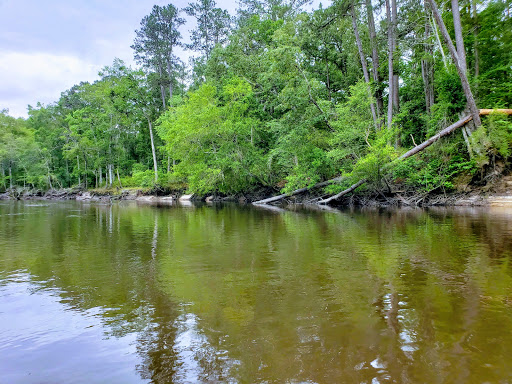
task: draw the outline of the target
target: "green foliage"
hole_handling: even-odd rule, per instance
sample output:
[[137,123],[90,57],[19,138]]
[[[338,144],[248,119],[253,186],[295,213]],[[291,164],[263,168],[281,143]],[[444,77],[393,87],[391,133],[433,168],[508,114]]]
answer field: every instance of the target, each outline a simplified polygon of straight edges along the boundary
[[459,138],[455,138],[450,140],[442,145],[436,144],[432,146],[429,150],[421,156],[413,157],[393,165],[393,176],[397,182],[404,184],[410,188],[426,192],[432,191],[440,188],[444,190],[453,190],[455,187],[453,182],[455,177],[461,175],[473,175],[477,169],[477,165],[474,159],[469,159],[464,142]]
[[504,115],[497,113],[492,113],[485,123],[475,131],[471,137],[471,142],[475,152],[476,152],[476,161],[480,168],[488,164],[489,164],[489,158],[493,159],[498,156],[506,160],[511,156],[512,146],[512,121]]
[[0,188],[4,190],[10,187],[19,185],[43,188],[48,186],[50,176],[46,173],[45,165],[41,158],[41,151],[35,140],[34,132],[23,119],[16,119],[7,115],[7,110],[0,110]]
[[368,87],[363,81],[359,81],[356,85],[350,87],[350,94],[346,101],[336,106],[335,113],[335,119],[331,122],[334,132],[331,137],[330,144],[331,148],[328,153],[329,157],[339,165],[340,169],[346,172],[350,172],[354,163],[363,157],[373,146],[369,143],[374,140],[376,136],[375,132],[376,128],[373,122],[370,110],[370,105],[372,101],[368,96]]
[[263,160],[255,144],[258,140],[260,125],[258,120],[248,115],[247,111],[252,92],[251,86],[245,80],[233,78],[217,93],[216,87],[210,84],[201,85],[197,91],[191,92],[183,104],[171,109],[160,118],[158,132],[166,143],[166,149],[169,156],[176,160],[173,172],[177,178],[187,180],[190,192],[202,194],[213,192],[226,193],[234,193],[249,189],[257,183],[265,180]]
[[[96,187],[118,183],[118,177],[125,186],[153,187],[156,173],[159,185],[188,185],[189,192],[235,194],[261,187],[283,187],[285,193],[343,174],[351,176],[350,181],[365,177],[378,188],[384,173],[392,173],[396,180],[410,187],[425,190],[450,187],[457,174],[469,174],[497,158],[509,159],[512,153],[510,120],[495,116],[484,118],[484,126],[472,135],[474,159],[470,159],[461,136],[446,138],[414,159],[401,163],[392,162],[398,155],[452,123],[465,108],[466,101],[458,75],[445,47],[438,42],[431,20],[420,3],[399,4],[397,51],[395,57],[395,71],[399,76],[399,108],[394,112],[392,128],[386,127],[387,82],[387,25],[385,20],[377,24],[373,44],[365,3],[354,3],[354,12],[371,83],[365,82],[347,3],[337,1],[311,12],[301,12],[305,1],[271,0],[242,0],[235,21],[212,0],[196,0],[183,10],[197,20],[189,47],[202,55],[191,60],[190,76],[173,49],[181,45],[180,27],[184,22],[175,6],[157,6],[143,19],[132,47],[136,58],[145,70],[133,70],[118,59],[100,72],[100,79],[92,84],[81,83],[64,92],[54,105],[30,107],[28,121],[12,120],[4,111],[1,118],[7,128],[0,135],[0,188],[26,184],[45,188],[77,186]],[[461,11],[468,66],[467,71],[479,107],[510,107],[512,103],[512,23],[506,1],[492,0],[478,6],[477,15]],[[425,97],[427,82],[433,83],[433,106]],[[444,16],[450,33],[454,31],[450,12],[446,8]],[[378,106],[379,121],[374,123],[371,112],[372,102]],[[382,3],[373,4],[375,16],[386,13]],[[377,68],[372,53],[373,47],[380,63]],[[333,192],[343,186],[331,186]]]

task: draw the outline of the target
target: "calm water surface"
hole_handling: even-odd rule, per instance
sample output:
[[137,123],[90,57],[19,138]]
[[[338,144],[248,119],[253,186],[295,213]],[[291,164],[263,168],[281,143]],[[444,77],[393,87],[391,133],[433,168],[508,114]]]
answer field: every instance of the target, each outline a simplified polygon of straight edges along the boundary
[[122,203],[110,206],[73,203],[0,203],[0,384],[89,383],[512,383],[512,210],[497,209],[364,211],[271,211],[250,207],[225,206],[159,207]]

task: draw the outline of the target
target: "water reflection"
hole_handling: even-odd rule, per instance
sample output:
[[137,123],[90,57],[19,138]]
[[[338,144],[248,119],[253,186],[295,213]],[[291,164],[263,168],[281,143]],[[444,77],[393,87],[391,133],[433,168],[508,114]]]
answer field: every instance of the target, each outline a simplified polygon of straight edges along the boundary
[[[258,208],[210,205],[191,208],[139,206],[135,204],[94,205],[71,203],[47,204],[0,204],[0,338],[5,340],[0,355],[10,382],[76,382],[74,372],[82,372],[89,382],[151,382],[156,383],[233,382],[384,383],[507,382],[512,380],[509,358],[512,354],[512,214],[508,210],[450,209],[379,211],[323,211],[311,209],[279,212]],[[26,378],[47,363],[46,354],[58,362],[31,381]],[[93,368],[98,375],[86,375]]]

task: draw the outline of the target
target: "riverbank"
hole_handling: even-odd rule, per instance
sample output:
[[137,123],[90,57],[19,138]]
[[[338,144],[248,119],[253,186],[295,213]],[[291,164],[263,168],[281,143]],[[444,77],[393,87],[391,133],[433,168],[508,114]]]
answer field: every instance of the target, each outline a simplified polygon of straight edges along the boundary
[[[483,186],[469,188],[465,190],[452,192],[444,192],[432,191],[428,193],[405,191],[395,191],[385,193],[381,191],[366,191],[359,193],[352,193],[335,202],[332,206],[402,207],[413,206],[512,206],[512,175],[503,177],[491,184]],[[0,194],[0,200],[73,200],[87,202],[99,202],[108,203],[122,200],[164,204],[171,204],[179,201],[184,202],[195,201],[218,202],[236,202],[242,204],[248,204],[270,196],[273,192],[267,189],[241,195],[224,196],[212,195],[202,196],[186,194],[184,190],[178,190],[174,191],[158,189],[129,188],[125,189],[103,189],[83,190],[75,188],[48,191],[21,189],[12,189]],[[289,205],[316,204],[320,197],[311,190],[303,194],[287,197],[279,201],[277,205]]]
[[[399,207],[421,206],[425,207],[432,206],[501,206],[512,207],[512,191],[490,192],[484,192],[480,190],[467,193],[458,192],[435,194],[403,194],[397,193],[391,194],[373,193],[353,194],[337,202],[334,206]],[[244,196],[198,196],[176,193],[164,195],[150,194],[143,190],[97,191],[81,191],[68,189],[43,192],[39,191],[25,191],[17,196],[7,193],[0,194],[0,200],[73,200],[85,202],[92,202],[109,203],[117,201],[135,201],[143,203],[170,204],[178,202],[204,201],[209,203],[218,202],[234,202],[242,204],[249,204],[259,199],[260,195]],[[314,196],[295,196],[281,200],[280,205],[290,205],[315,204]]]

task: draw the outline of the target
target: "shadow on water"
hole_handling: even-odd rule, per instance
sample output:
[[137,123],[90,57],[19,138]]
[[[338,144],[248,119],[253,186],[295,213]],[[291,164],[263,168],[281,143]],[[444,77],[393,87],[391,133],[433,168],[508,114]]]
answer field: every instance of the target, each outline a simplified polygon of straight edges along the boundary
[[[30,326],[14,329],[4,319],[30,318],[31,310],[27,300],[35,300],[41,294],[50,294],[57,305],[51,305],[52,316],[66,318],[71,311],[81,318],[73,320],[83,332],[69,338],[70,345],[87,337],[89,345],[121,352],[95,362],[100,372],[110,371],[112,382],[184,383],[189,382],[248,382],[385,383],[506,382],[512,380],[508,357],[512,356],[512,211],[493,209],[318,210],[310,207],[281,210],[232,205],[151,206],[125,202],[109,205],[69,203],[0,204],[0,304],[11,303],[12,313],[0,313],[1,337],[11,344],[0,351],[4,364],[11,364],[11,382],[37,382],[64,377],[76,367],[51,336],[65,331],[68,325],[56,322],[54,327]],[[26,381],[27,365],[11,363],[30,350],[37,355],[43,344],[45,354],[54,353],[59,367],[48,367]],[[31,294],[11,294],[24,283]],[[88,326],[103,330],[90,336]]]

